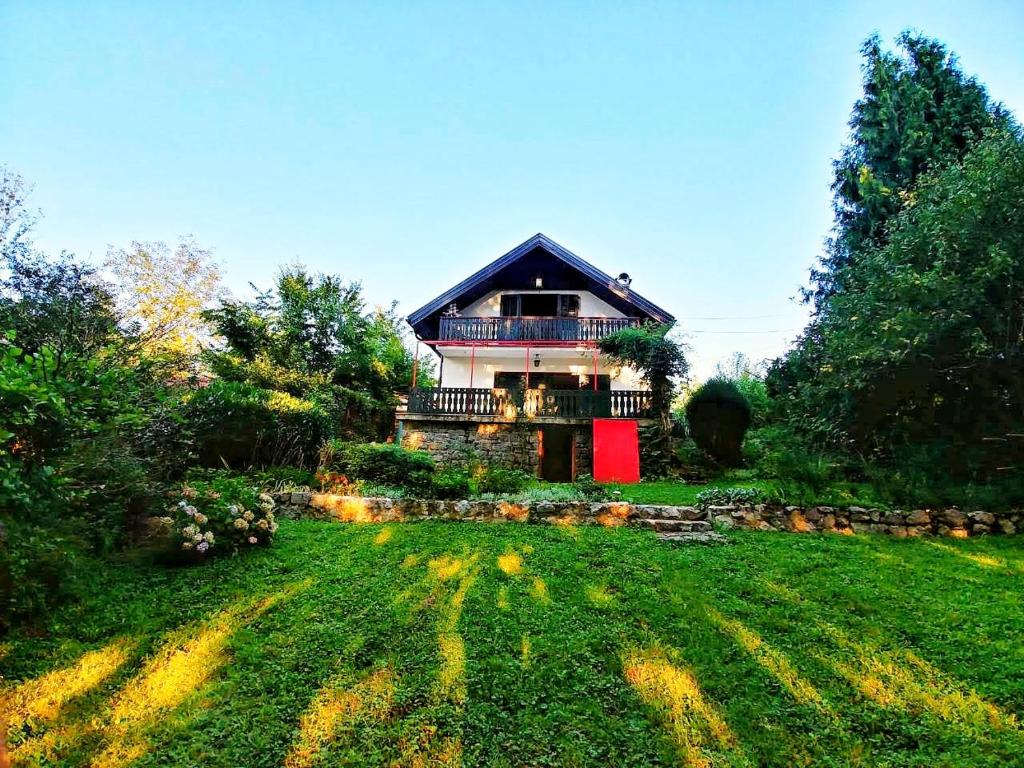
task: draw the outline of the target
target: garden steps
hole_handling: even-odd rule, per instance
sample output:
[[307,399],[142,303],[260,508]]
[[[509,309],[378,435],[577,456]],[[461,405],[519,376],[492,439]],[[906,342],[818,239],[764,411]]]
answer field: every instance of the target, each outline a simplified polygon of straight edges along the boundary
[[704,533],[712,531],[712,525],[706,520],[692,520],[657,518],[637,519],[637,525],[655,530],[660,533]]
[[657,538],[661,541],[672,543],[689,544],[723,544],[728,543],[729,539],[724,535],[713,531],[703,531],[699,532],[663,532],[657,534]]

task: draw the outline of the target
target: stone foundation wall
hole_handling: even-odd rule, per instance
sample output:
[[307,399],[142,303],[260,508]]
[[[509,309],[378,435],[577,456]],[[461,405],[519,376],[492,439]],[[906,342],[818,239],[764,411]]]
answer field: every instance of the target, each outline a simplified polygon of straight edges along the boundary
[[506,467],[520,469],[533,473],[537,470],[538,433],[535,428],[517,424],[419,421],[406,420],[402,437],[402,446],[429,451],[441,464],[466,460],[467,452],[473,452],[487,463]]
[[637,505],[622,502],[560,502],[458,501],[353,497],[305,492],[274,494],[282,517],[337,520],[345,522],[394,522],[436,519],[445,520],[530,522],[573,524],[623,525],[655,520],[707,520],[718,528],[740,528],[769,531],[806,532],[818,531],[848,535],[867,532],[909,537],[934,535],[961,538],[991,534],[1013,535],[1024,526],[1024,510],[996,513],[980,511],[964,512],[959,509],[891,511],[853,507],[846,509],[827,507],[713,506],[706,509],[690,506]]
[[[402,445],[408,448],[417,448],[429,451],[441,464],[465,460],[468,450],[489,464],[523,470],[535,475],[539,467],[539,428],[535,425],[511,423],[485,423],[450,421],[403,420]],[[572,426],[576,437],[576,464],[578,473],[590,474],[592,470],[592,428],[590,424]]]

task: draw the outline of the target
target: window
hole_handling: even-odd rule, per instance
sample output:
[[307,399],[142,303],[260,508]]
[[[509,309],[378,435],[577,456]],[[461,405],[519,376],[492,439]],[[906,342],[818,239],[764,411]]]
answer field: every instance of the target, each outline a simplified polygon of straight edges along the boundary
[[559,295],[559,300],[558,315],[564,317],[578,317],[580,309],[580,296],[575,294],[568,294],[566,295]]
[[502,294],[500,311],[502,317],[578,317],[580,309],[580,296],[576,294],[544,294],[519,293],[515,294]]

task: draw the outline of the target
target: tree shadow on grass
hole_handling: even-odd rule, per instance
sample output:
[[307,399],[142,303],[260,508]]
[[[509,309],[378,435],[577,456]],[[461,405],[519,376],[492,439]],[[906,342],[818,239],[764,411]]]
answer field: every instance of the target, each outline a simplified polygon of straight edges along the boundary
[[[814,737],[834,740],[837,755],[842,745],[850,747],[850,756],[869,757],[869,745],[891,759],[898,754],[911,762],[927,762],[941,755],[958,755],[970,765],[998,765],[1024,748],[1016,715],[983,698],[968,685],[925,661],[897,631],[905,619],[891,619],[888,615],[902,599],[882,588],[889,584],[879,573],[862,574],[851,600],[881,600],[881,604],[851,610],[845,594],[848,564],[827,574],[779,566],[757,579],[747,579],[741,591],[727,584],[716,584],[716,594],[708,594],[706,609],[713,622],[761,667],[760,673],[774,679],[795,700],[810,698],[837,723]],[[876,542],[852,543],[865,557],[859,561],[866,568],[879,570],[872,562]],[[829,599],[838,593],[820,583],[828,578],[840,582],[839,600]],[[771,580],[786,575],[786,584]]]
[[[202,695],[202,690],[227,662],[226,645],[235,632],[308,586],[308,582],[298,582],[267,596],[238,601],[205,621],[180,628],[168,635],[159,651],[109,697],[99,711],[66,713],[61,705],[51,710],[55,716],[35,731],[18,733],[11,741],[11,755],[15,765],[63,760],[82,761],[89,758],[90,764],[100,766],[125,766],[149,751],[151,733],[161,721],[194,697]],[[30,722],[28,718],[47,713],[47,708],[39,706],[39,698],[16,696],[15,701],[21,700],[22,708],[13,713],[15,723],[20,716],[22,727]],[[20,690],[37,690],[35,682],[28,682]],[[81,685],[80,696],[92,690]]]

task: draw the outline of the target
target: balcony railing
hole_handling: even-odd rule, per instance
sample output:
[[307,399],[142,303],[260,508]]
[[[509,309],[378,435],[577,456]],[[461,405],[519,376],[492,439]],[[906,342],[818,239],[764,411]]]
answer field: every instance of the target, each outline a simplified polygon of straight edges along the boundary
[[654,416],[650,391],[620,390],[604,391],[582,390],[448,388],[415,388],[410,391],[407,412],[418,414],[485,416],[509,419],[544,417],[575,418],[645,418]]
[[551,341],[582,342],[595,341],[625,328],[639,326],[642,321],[637,318],[557,317],[442,317],[440,321],[440,341]]

